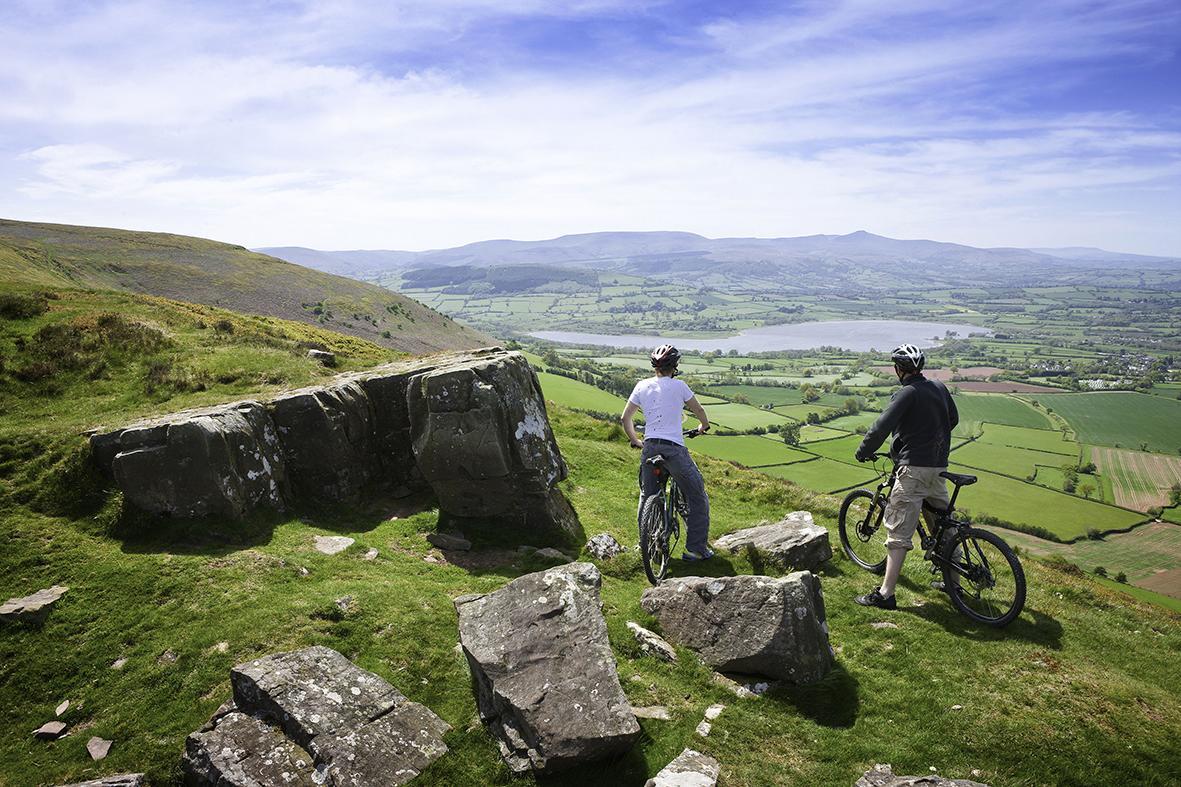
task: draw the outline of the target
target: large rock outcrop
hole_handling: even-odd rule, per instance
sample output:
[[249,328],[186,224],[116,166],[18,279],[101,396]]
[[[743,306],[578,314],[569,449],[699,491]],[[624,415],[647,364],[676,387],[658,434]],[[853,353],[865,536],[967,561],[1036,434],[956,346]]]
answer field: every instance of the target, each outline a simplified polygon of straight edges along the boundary
[[90,437],[95,462],[118,484],[129,504],[151,514],[189,518],[215,515],[238,520],[258,508],[282,510],[300,502],[356,502],[375,492],[404,493],[428,486],[434,490],[446,525],[476,532],[515,528],[534,536],[533,540],[572,543],[580,533],[575,513],[555,486],[567,470],[550,428],[538,380],[522,354],[495,348],[384,365],[368,371],[338,376],[330,384],[287,392],[265,402],[248,401],[177,413]]
[[460,641],[475,683],[480,716],[498,742],[504,760],[513,771],[549,773],[629,749],[639,736],[640,728],[621,687],[607,635],[599,594],[601,575],[591,563],[573,563],[517,578],[493,594],[461,596],[454,601],[459,617]]
[[255,660],[236,666],[231,672],[234,700],[221,707],[207,725],[187,738],[183,764],[187,784],[199,787],[267,787],[277,785],[348,787],[375,787],[407,783],[448,750],[441,737],[451,728],[423,705],[410,701],[378,675],[362,670],[332,649],[317,646]]
[[814,571],[822,564],[833,557],[828,531],[815,523],[811,513],[806,511],[795,511],[776,523],[762,525],[733,532],[715,540],[713,545],[718,549],[736,553],[749,550],[781,570],[805,570]]
[[814,683],[828,673],[833,662],[819,579],[804,570],[781,578],[760,576],[690,577],[667,580],[660,585],[644,591],[640,604],[660,622],[662,633],[669,639],[695,650],[707,664],[721,671],[765,676],[798,684]]

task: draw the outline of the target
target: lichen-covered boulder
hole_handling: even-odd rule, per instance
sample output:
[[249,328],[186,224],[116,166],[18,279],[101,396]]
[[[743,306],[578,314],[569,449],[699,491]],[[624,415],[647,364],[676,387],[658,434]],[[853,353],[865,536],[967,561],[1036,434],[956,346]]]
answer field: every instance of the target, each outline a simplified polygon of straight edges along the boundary
[[267,407],[274,422],[283,451],[292,485],[298,495],[316,500],[339,502],[358,502],[366,488],[378,478],[379,465],[375,440],[375,416],[370,400],[356,380],[346,380],[330,386],[302,389],[281,395],[268,403]]
[[986,784],[964,779],[951,779],[931,774],[920,776],[896,776],[889,764],[877,764],[874,768],[867,772],[856,782],[854,787],[990,787]]
[[644,591],[640,604],[659,621],[664,636],[697,652],[707,664],[721,671],[765,676],[798,684],[814,683],[829,673],[833,660],[819,579],[805,570],[780,578],[761,576],[689,577],[666,580],[660,585]]
[[816,524],[810,512],[795,511],[773,524],[766,524],[733,532],[714,540],[714,548],[735,553],[750,550],[781,570],[805,570],[814,571],[822,564],[833,557],[828,531],[822,526]]
[[520,577],[494,593],[458,597],[455,601],[459,619],[460,642],[475,681],[480,716],[498,742],[503,759],[513,771],[549,773],[627,750],[639,736],[640,728],[619,682],[598,595],[602,576],[590,563],[573,563]]
[[528,529],[551,528],[569,541],[577,535],[577,518],[555,486],[568,472],[550,427],[537,377],[522,354],[497,350],[460,357],[417,375],[407,394],[415,457],[421,473],[435,491],[448,525],[463,526],[463,520],[472,520],[476,526],[523,526]]
[[274,426],[263,407],[258,402],[239,402],[208,409],[185,411],[163,418],[147,421],[91,438],[92,451],[101,468],[115,479],[129,504],[150,514],[188,518],[217,515],[238,519],[256,508],[285,509],[288,485],[285,459]]
[[451,728],[423,705],[410,701],[385,680],[358,667],[333,649],[318,646],[292,652],[276,654],[242,664],[230,670],[234,701],[222,707],[207,726],[187,739],[184,765],[187,780],[200,787],[250,787],[281,784],[326,784],[335,787],[377,787],[407,783],[448,750],[441,737]]

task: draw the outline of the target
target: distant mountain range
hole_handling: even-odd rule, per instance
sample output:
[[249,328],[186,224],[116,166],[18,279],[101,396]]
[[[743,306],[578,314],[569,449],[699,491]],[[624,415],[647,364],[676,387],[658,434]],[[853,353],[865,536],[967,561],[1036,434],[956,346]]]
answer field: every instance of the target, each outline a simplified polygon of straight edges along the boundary
[[298,247],[269,247],[258,251],[302,265],[340,274],[370,279],[390,272],[444,266],[486,267],[527,265],[576,266],[625,270],[642,275],[657,276],[672,269],[678,272],[762,263],[785,269],[803,267],[814,273],[816,264],[823,262],[895,267],[918,263],[925,266],[955,265],[980,266],[1018,272],[1046,266],[1060,270],[1065,263],[1144,268],[1171,267],[1181,262],[1178,258],[1155,257],[1079,247],[1026,249],[1020,248],[978,248],[960,244],[922,240],[900,240],[860,231],[844,235],[817,235],[783,238],[708,238],[687,232],[605,232],[569,235],[542,241],[488,240],[448,249],[414,252],[386,250],[323,251]]

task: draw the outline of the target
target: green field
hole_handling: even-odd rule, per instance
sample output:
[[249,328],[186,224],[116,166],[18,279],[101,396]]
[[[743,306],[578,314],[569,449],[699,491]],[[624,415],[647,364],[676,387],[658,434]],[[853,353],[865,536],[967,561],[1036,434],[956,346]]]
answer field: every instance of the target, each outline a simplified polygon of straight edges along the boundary
[[1181,450],[1181,402],[1164,397],[1128,392],[1095,392],[1091,393],[1042,395],[1030,397],[1065,418],[1076,432],[1080,441],[1102,445],[1139,449],[1142,443],[1151,451],[1175,455]]
[[953,463],[951,470],[975,475],[980,479],[976,485],[964,488],[956,506],[977,513],[989,514],[1007,522],[1042,527],[1064,540],[1085,536],[1090,529],[1102,531],[1126,528],[1144,519],[1143,515],[1044,488],[973,468]]
[[732,399],[737,396],[744,396],[752,405],[759,406],[770,404],[777,406],[782,405],[797,404],[801,402],[801,396],[798,389],[779,387],[743,385],[717,385],[709,388],[705,391],[727,399]]
[[806,445],[807,450],[828,458],[849,464],[857,464],[854,456],[862,438],[857,435],[851,435],[841,438],[811,442]]
[[558,375],[542,372],[538,376],[545,398],[575,409],[607,413],[617,415],[621,413],[626,405],[626,400],[608,392],[582,382]]
[[1077,463],[1080,449],[1078,443],[1065,439],[1063,433],[1051,430],[1025,428],[996,424],[986,424],[978,441],[1059,454],[1067,457],[1063,462]]
[[[1035,467],[1044,466],[1056,469],[1065,464],[1074,465],[1077,461],[1075,457],[1067,455],[1027,449],[976,440],[957,448],[951,457],[954,462],[979,469],[991,471],[1020,478],[1025,478],[1034,472]],[[1037,480],[1041,481],[1041,469]]]
[[798,404],[794,405],[781,406],[774,408],[774,412],[801,422],[805,421],[809,413],[817,413],[817,415],[822,416],[833,411],[833,408],[818,405],[818,404]]
[[864,484],[872,480],[876,476],[872,470],[837,462],[824,457],[813,461],[796,463],[784,466],[762,468],[758,471],[780,478],[784,478],[808,489],[819,492],[831,492]]
[[801,441],[804,443],[810,443],[847,437],[849,433],[837,430],[831,429],[821,425],[803,425],[800,431]]
[[775,436],[756,436],[750,435],[728,436],[705,435],[697,438],[688,444],[692,451],[753,467],[788,463],[811,459],[812,455],[788,446]]
[[867,428],[880,416],[880,413],[869,411],[865,411],[854,415],[844,416],[831,421],[827,421],[824,425],[830,428],[848,431],[854,431],[859,427],[863,426]]
[[786,418],[771,411],[761,410],[755,407],[739,404],[727,403],[729,404],[710,405],[706,411],[712,425],[742,431],[757,427],[766,427],[772,424],[785,424],[789,422]]
[[969,435],[978,434],[983,423],[1003,424],[1015,426],[1047,429],[1052,428],[1052,424],[1044,414],[1026,402],[1006,394],[978,394],[963,393],[953,396],[959,415],[959,424],[955,431],[957,435]]
[[1159,593],[1133,585],[1119,583],[1112,580],[1099,577],[1093,577],[1094,580],[1105,587],[1127,595],[1138,600],[1168,609],[1181,615],[1181,599]]

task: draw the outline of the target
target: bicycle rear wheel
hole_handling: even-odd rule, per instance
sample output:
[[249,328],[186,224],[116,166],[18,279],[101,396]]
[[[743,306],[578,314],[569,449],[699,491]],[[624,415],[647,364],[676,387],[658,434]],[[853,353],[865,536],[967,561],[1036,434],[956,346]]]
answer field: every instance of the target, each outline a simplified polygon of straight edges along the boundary
[[884,534],[880,533],[884,505],[873,493],[866,490],[855,490],[845,497],[839,513],[838,528],[843,551],[853,562],[872,573],[879,574],[884,572],[887,553]]
[[1012,549],[995,533],[977,528],[961,527],[958,534],[944,545],[941,556],[948,562],[943,567],[945,589],[957,610],[973,620],[997,627],[1003,627],[1016,618],[1023,609],[1026,593],[1025,575],[1019,561]]
[[651,584],[656,585],[663,579],[667,572],[669,561],[668,535],[666,529],[665,503],[663,494],[655,494],[647,497],[642,504],[639,517],[640,539],[640,548],[644,570]]

